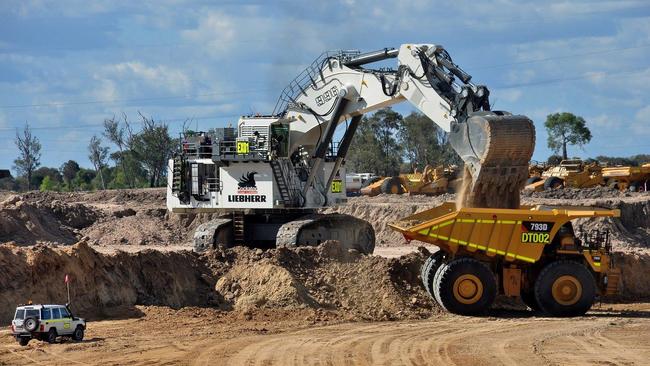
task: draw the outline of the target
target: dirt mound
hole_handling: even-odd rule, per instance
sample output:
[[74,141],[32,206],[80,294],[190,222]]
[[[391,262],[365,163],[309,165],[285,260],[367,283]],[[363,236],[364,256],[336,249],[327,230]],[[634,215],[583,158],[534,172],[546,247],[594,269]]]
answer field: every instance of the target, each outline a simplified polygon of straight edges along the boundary
[[187,242],[190,234],[184,225],[179,221],[169,221],[163,209],[162,213],[156,210],[151,210],[124,212],[127,210],[120,210],[103,220],[97,222],[93,225],[82,231],[82,236],[92,244],[97,245],[114,245],[119,244],[142,245],[169,245]]
[[45,192],[33,191],[23,194],[26,200],[47,200],[49,201],[58,200],[69,203],[81,202],[98,203],[125,203],[131,205],[136,204],[141,205],[146,204],[164,206],[166,197],[166,192],[165,188],[148,188],[146,189],[132,189],[104,190],[89,192],[55,192],[51,191]]
[[336,242],[327,242],[318,247],[305,247],[294,249],[283,248],[265,251],[239,248],[209,252],[206,257],[215,273],[224,273],[217,283],[216,289],[224,300],[224,304],[239,309],[278,307],[283,308],[295,308],[314,307],[342,311],[351,319],[379,320],[426,317],[431,315],[432,305],[419,283],[418,270],[427,253],[417,253],[397,259],[390,259],[362,255],[354,250],[346,251]]
[[373,197],[351,197],[345,205],[337,206],[323,210],[323,213],[332,213],[336,212],[351,215],[366,220],[372,224],[375,230],[377,246],[395,246],[402,245],[406,242],[402,235],[389,227],[388,224],[393,223],[404,217],[408,216],[420,211],[430,209],[448,201],[455,201],[455,195],[451,194],[444,194],[439,196],[405,195],[389,195],[384,194]]
[[[50,242],[64,244],[70,244],[77,241],[76,234],[72,227],[66,226],[57,218],[65,210],[59,204],[48,207],[44,207],[38,204],[33,204],[25,201],[19,196],[13,195],[5,199],[0,205],[0,242],[13,242],[19,245],[32,245],[41,242]],[[69,207],[70,211],[70,215],[65,218],[69,222],[77,224],[79,216],[74,214],[75,210]],[[51,209],[52,207],[56,207],[62,210]]]
[[602,186],[596,186],[598,187],[586,188],[569,188],[553,189],[536,192],[528,190],[523,190],[521,194],[523,197],[542,198],[565,199],[579,199],[602,198],[611,198],[628,197],[634,195],[638,195],[637,193],[623,192],[613,188]]
[[236,265],[216,282],[216,291],[223,295],[224,299],[238,309],[247,310],[245,309],[266,307],[273,308],[316,307],[316,302],[312,299],[307,290],[288,270],[265,260],[257,263],[253,266],[249,265]]
[[74,309],[87,316],[101,316],[106,309],[119,306],[131,306],[136,304],[165,305],[174,307],[211,304],[212,288],[215,280],[198,256],[190,252],[176,252],[144,251],[137,253],[118,253],[114,255],[106,255],[97,253],[84,242],[64,249],[45,246],[37,246],[28,249],[7,245],[0,245],[0,290],[3,294],[0,298],[0,322],[6,323],[13,314],[16,304],[23,303],[31,299],[35,303],[66,303],[65,274],[69,274],[72,280],[71,293]]

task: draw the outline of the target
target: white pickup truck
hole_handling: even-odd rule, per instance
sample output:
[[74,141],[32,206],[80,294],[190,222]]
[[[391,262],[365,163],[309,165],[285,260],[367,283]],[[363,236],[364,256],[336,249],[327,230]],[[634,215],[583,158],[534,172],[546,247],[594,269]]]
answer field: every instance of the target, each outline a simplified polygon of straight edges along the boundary
[[86,324],[85,319],[74,317],[68,307],[64,305],[39,304],[37,305],[22,305],[17,307],[12,325],[12,333],[21,346],[26,346],[31,339],[37,339],[51,343],[54,343],[59,336],[71,337],[73,340],[78,342],[83,340]]

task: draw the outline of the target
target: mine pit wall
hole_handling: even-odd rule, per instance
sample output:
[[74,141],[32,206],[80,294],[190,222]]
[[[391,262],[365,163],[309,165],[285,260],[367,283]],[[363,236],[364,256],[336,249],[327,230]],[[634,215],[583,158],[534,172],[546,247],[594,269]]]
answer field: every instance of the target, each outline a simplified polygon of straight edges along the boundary
[[205,306],[210,304],[215,280],[209,270],[195,253],[188,252],[164,252],[148,250],[137,253],[120,252],[113,255],[100,254],[82,243],[63,249],[54,249],[44,246],[37,246],[32,249],[20,248],[4,245],[0,246],[0,324],[9,324],[13,317],[16,304],[25,303],[31,299],[33,303],[66,303],[67,299],[64,275],[69,274],[72,281],[70,285],[73,311],[83,317],[95,318],[104,316],[106,310],[117,307],[131,307],[136,304],[145,305],[162,305],[176,308],[186,306]]

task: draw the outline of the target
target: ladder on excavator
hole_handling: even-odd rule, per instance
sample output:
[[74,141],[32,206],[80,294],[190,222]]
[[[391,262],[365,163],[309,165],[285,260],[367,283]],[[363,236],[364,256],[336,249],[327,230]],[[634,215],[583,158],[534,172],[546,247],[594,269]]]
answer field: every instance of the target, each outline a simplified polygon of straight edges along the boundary
[[245,239],[244,232],[245,228],[244,221],[244,211],[234,211],[232,214],[233,231],[234,241],[235,245],[245,245]]
[[282,164],[279,159],[275,159],[270,161],[270,162],[277,187],[284,205],[289,207],[294,206],[294,202],[293,195],[289,186],[286,178],[282,168]]

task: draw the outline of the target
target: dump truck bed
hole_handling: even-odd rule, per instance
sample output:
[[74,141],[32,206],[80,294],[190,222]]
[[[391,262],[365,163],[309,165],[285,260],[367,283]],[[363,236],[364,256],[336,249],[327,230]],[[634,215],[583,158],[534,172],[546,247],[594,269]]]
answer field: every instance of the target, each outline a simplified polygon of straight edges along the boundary
[[577,218],[604,217],[620,217],[620,211],[593,207],[573,206],[523,206],[517,209],[462,208],[457,210],[454,202],[447,202],[437,207],[410,216],[390,225],[394,229],[402,233],[407,240],[417,240],[436,245],[448,252],[455,253],[462,249],[471,252],[481,252],[489,257],[502,256],[507,261],[521,261],[531,263],[538,261],[546,244],[550,243],[561,227],[567,222]]

